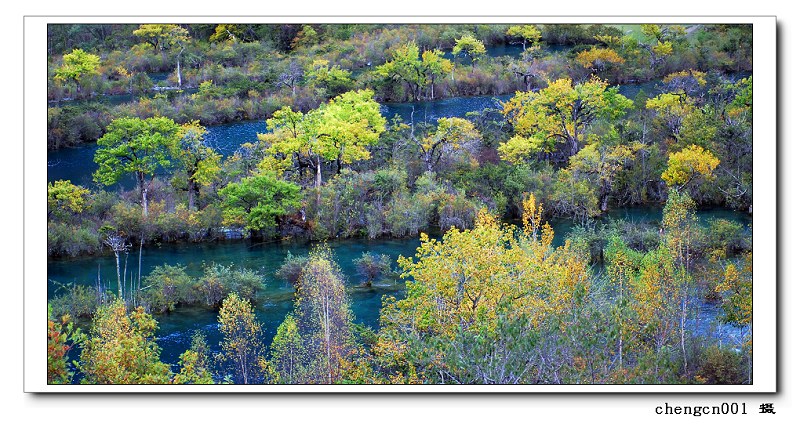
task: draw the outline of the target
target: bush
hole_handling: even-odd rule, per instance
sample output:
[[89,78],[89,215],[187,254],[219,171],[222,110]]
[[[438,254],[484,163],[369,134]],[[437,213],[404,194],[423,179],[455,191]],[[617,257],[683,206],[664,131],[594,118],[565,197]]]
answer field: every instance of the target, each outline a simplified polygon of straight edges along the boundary
[[59,318],[67,314],[74,318],[90,318],[101,302],[101,295],[95,287],[84,285],[76,285],[68,286],[66,294],[55,297],[50,301],[53,317]]
[[295,256],[288,252],[285,260],[275,273],[276,277],[284,280],[291,284],[293,287],[297,288],[302,271],[308,261],[308,256]]
[[94,254],[100,251],[102,247],[97,234],[93,228],[69,225],[64,223],[60,223],[48,222],[47,241],[48,256],[70,256],[72,257],[85,254],[89,255]]
[[750,248],[750,242],[745,236],[742,224],[724,219],[713,219],[709,221],[709,225],[705,235],[704,242],[708,250],[715,250],[724,251],[727,256],[731,256],[741,252]]
[[202,301],[209,306],[218,306],[226,296],[231,293],[236,293],[242,298],[250,301],[254,300],[256,295],[263,287],[263,278],[253,271],[244,269],[235,269],[230,265],[226,266],[217,264],[212,264],[204,268],[204,274],[199,280],[199,291]]
[[704,383],[709,384],[743,384],[746,380],[742,358],[740,354],[728,348],[721,348],[713,345],[704,352],[701,359],[702,363],[698,372],[698,379]]
[[372,282],[380,277],[385,276],[391,273],[391,260],[388,255],[384,254],[379,255],[367,252],[364,252],[360,257],[353,260],[353,263],[356,267],[356,272],[363,281],[366,286],[371,286]]
[[199,292],[196,286],[196,281],[187,274],[184,267],[165,265],[157,266],[143,281],[144,286],[140,295],[142,305],[148,313],[162,313],[174,310],[177,304],[193,304],[199,300]]

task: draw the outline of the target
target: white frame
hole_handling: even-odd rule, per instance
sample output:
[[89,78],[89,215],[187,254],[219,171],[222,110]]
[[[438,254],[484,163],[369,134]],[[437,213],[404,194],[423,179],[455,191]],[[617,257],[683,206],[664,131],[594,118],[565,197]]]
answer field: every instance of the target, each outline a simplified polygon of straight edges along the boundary
[[[100,17],[80,16],[58,17],[29,16],[24,18],[24,233],[24,391],[87,393],[109,392],[182,393],[212,392],[217,393],[273,392],[396,393],[661,393],[774,393],[777,389],[776,291],[777,283],[777,198],[776,21],[776,17],[564,17],[496,16],[476,17],[438,16],[398,17],[383,16],[331,17],[298,16],[276,17]],[[269,385],[203,386],[129,385],[59,386],[46,384],[46,303],[40,300],[46,298],[47,268],[40,265],[46,260],[46,100],[46,24],[51,23],[75,23],[150,23],[159,22],[182,23],[228,22],[289,23],[603,23],[611,24],[640,23],[733,23],[753,25],[754,99],[753,133],[754,164],[753,259],[754,263],[753,384],[732,386],[670,385],[447,386],[395,386],[385,385],[329,386],[277,386]]]

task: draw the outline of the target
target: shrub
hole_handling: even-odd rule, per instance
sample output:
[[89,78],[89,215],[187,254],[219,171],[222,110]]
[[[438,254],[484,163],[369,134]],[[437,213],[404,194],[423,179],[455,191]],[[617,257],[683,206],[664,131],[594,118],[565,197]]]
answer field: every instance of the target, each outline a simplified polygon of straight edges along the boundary
[[361,278],[367,286],[371,286],[372,282],[380,277],[385,276],[391,273],[391,260],[388,255],[384,254],[379,255],[367,252],[364,252],[360,257],[353,260],[353,263],[356,267],[356,272]]
[[187,274],[184,267],[165,265],[157,266],[143,281],[143,287],[140,300],[148,313],[161,313],[174,310],[177,304],[193,304],[199,300],[199,291],[196,285],[196,281]]
[[284,280],[290,283],[293,287],[297,288],[297,287],[302,271],[308,260],[308,256],[295,256],[290,252],[288,252],[285,260],[275,273],[276,277]]
[[76,284],[68,286],[65,294],[55,297],[50,301],[53,317],[61,317],[65,315],[69,315],[75,318],[90,318],[94,312],[100,305],[101,295],[95,287]]
[[743,370],[743,362],[740,354],[727,348],[721,348],[713,345],[703,353],[701,360],[702,362],[698,375],[698,379],[704,383],[709,384],[743,384],[745,380],[745,374]]

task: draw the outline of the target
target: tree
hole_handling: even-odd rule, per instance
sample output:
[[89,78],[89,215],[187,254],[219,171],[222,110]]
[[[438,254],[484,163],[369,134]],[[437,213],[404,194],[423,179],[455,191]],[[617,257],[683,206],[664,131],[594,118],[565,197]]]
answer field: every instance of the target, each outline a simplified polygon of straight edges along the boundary
[[[94,174],[95,181],[107,185],[116,184],[124,174],[131,173],[135,175],[138,187],[142,197],[143,216],[148,217],[148,202],[147,197],[148,189],[157,171],[161,168],[166,168],[170,166],[170,154],[175,151],[180,138],[180,126],[170,119],[163,117],[154,117],[143,120],[138,118],[119,118],[112,121],[106,129],[106,134],[97,141],[99,148],[95,153],[94,160],[100,167]],[[151,181],[146,181],[149,176]]]
[[[551,360],[556,369],[558,361],[545,346],[536,343],[539,331],[553,331],[547,321],[570,311],[588,287],[589,281],[585,263],[571,250],[568,243],[562,248],[552,249],[553,230],[541,221],[541,207],[529,196],[524,205],[523,226],[521,230],[502,224],[484,211],[479,215],[474,229],[461,231],[451,228],[438,242],[423,234],[415,258],[401,257],[398,262],[403,271],[402,277],[408,278],[406,297],[400,300],[388,299],[381,311],[381,328],[376,346],[377,360],[389,374],[399,373],[410,379],[421,378],[424,383],[537,383],[537,375],[549,374]],[[517,340],[516,344],[503,333],[507,330]]]
[[582,51],[576,56],[576,60],[585,68],[590,69],[595,73],[601,73],[612,67],[619,65],[625,62],[623,58],[615,51],[607,48],[600,48],[592,47],[592,49]]
[[296,86],[302,81],[304,74],[302,67],[295,61],[291,61],[286,70],[279,75],[276,83],[279,87],[284,86],[291,89],[293,98],[296,96]]
[[339,65],[330,66],[328,60],[320,59],[314,61],[306,70],[306,75],[307,83],[322,90],[325,97],[330,97],[341,94],[352,89],[354,82],[350,71],[342,69]]
[[166,61],[166,51],[175,46],[181,48],[176,56],[176,70],[178,81],[178,87],[182,87],[182,78],[180,66],[180,58],[185,49],[185,45],[189,39],[188,30],[177,25],[173,24],[141,24],[139,28],[133,31],[133,35],[143,39],[144,41],[153,46],[154,50],[161,51],[163,59]]
[[268,374],[270,377],[270,382],[274,382],[280,384],[296,384],[304,382],[306,376],[303,364],[307,359],[307,355],[298,328],[297,322],[291,312],[280,325],[270,347],[271,358],[268,364]]
[[172,376],[169,366],[159,361],[160,349],[155,340],[156,321],[140,307],[128,313],[124,302],[120,299],[116,299],[112,303],[102,306],[96,311],[88,337],[82,344],[82,350],[79,363],[79,370],[84,376],[82,383],[89,384],[168,384]]
[[75,374],[68,361],[68,354],[71,349],[82,342],[84,336],[80,328],[75,327],[69,315],[65,315],[59,318],[54,318],[50,304],[48,302],[47,345],[47,384],[70,384]]
[[68,214],[69,212],[76,214],[82,212],[86,202],[86,197],[91,191],[81,186],[77,186],[73,184],[68,180],[58,180],[54,182],[48,182],[47,195],[48,216]]
[[373,94],[371,90],[348,91],[306,114],[292,111],[288,106],[275,112],[272,118],[267,120],[267,129],[272,132],[258,135],[259,140],[268,144],[270,153],[294,161],[299,168],[308,167],[316,170],[315,188],[319,189],[322,184],[322,162],[336,161],[338,172],[343,165],[370,158],[370,152],[367,147],[376,143],[380,134],[385,130],[385,119],[381,116],[379,104],[372,99]]
[[688,363],[685,343],[686,333],[686,323],[688,315],[689,292],[691,287],[692,279],[689,269],[692,263],[692,251],[693,241],[700,230],[697,224],[697,219],[695,215],[695,203],[688,194],[671,190],[663,211],[662,227],[665,233],[665,243],[675,263],[680,289],[680,341],[683,358],[684,373],[688,373]]
[[76,84],[77,92],[80,93],[81,86],[80,81],[85,77],[98,74],[98,69],[100,64],[100,60],[99,56],[88,53],[80,49],[74,49],[72,52],[63,56],[63,65],[55,70],[55,79],[64,82],[72,81]]
[[629,162],[633,160],[635,151],[626,145],[607,146],[602,143],[594,143],[586,146],[575,155],[571,157],[568,171],[572,174],[572,178],[576,180],[587,180],[590,186],[595,188],[598,210],[603,213],[608,210],[608,201],[611,194],[616,176],[625,166]]
[[414,134],[412,128],[410,138],[420,151],[420,157],[423,161],[428,172],[433,172],[435,167],[441,160],[445,154],[451,155],[461,150],[467,149],[470,145],[481,140],[481,136],[470,121],[462,118],[440,118],[437,122],[436,131],[420,139]]
[[443,57],[444,53],[441,50],[436,49],[423,51],[422,56],[421,65],[422,71],[425,77],[425,83],[430,89],[430,98],[434,100],[435,94],[435,85],[437,81],[453,71],[455,65],[451,61]]
[[186,174],[187,181],[188,203],[189,210],[196,210],[195,199],[199,194],[201,186],[206,186],[212,183],[216,178],[221,169],[220,166],[221,156],[205,143],[204,136],[207,130],[196,121],[192,121],[181,126],[181,136],[177,152],[175,152],[175,156]]
[[420,49],[415,42],[409,42],[400,46],[392,52],[392,59],[375,68],[377,74],[394,81],[401,81],[406,84],[407,92],[411,99],[418,101],[422,98],[426,87],[430,87],[431,99],[435,95],[434,88],[436,80],[448,74],[453,68],[452,62],[443,58],[443,52],[437,49],[430,51],[424,51],[420,60]]
[[265,351],[263,340],[262,325],[258,320],[249,301],[239,298],[235,293],[231,293],[225,299],[219,312],[219,329],[224,339],[219,343],[221,351],[218,355],[218,359],[225,368],[232,372],[233,380],[236,384],[260,384],[263,380],[263,366]]
[[707,179],[712,177],[712,173],[720,162],[712,153],[696,145],[692,145],[678,152],[670,154],[667,165],[667,169],[663,172],[661,176],[668,186],[677,186],[678,191],[681,191],[694,181],[699,178]]
[[646,105],[647,109],[654,110],[675,138],[679,137],[684,119],[691,115],[696,109],[693,103],[682,93],[665,93],[657,96],[646,101]]
[[506,33],[508,35],[520,39],[523,46],[523,51],[527,50],[527,43],[531,44],[532,48],[538,48],[541,37],[541,33],[535,25],[514,25],[509,27]]
[[498,148],[501,157],[513,163],[520,163],[527,157],[535,153],[554,153],[559,143],[567,147],[560,157],[563,162],[578,152],[581,144],[585,141],[595,122],[601,119],[613,120],[618,118],[633,105],[632,101],[617,93],[617,88],[608,88],[608,83],[595,78],[584,83],[573,85],[571,79],[560,79],[549,83],[548,87],[536,92],[519,92],[504,105],[503,112],[513,125],[515,136]]
[[295,300],[295,313],[298,329],[303,341],[308,357],[303,365],[308,375],[306,383],[317,383],[332,384],[338,382],[343,375],[345,366],[355,352],[351,327],[353,319],[341,272],[333,260],[330,250],[322,248],[312,252],[301,275]]
[[247,24],[219,24],[214,29],[214,33],[209,37],[209,41],[214,42],[220,42],[228,40],[236,42],[236,41],[249,42],[255,41],[256,37],[253,25]]
[[210,371],[209,350],[205,337],[198,329],[192,336],[192,341],[190,349],[181,354],[179,359],[180,371],[174,376],[172,384],[214,384],[213,378]]
[[464,55],[469,58],[473,71],[476,63],[482,56],[486,54],[486,49],[484,45],[480,40],[476,39],[474,35],[470,34],[464,34],[461,38],[455,39],[455,45],[452,52],[453,52],[454,57],[463,52]]
[[650,54],[650,69],[653,70],[670,55],[673,53],[673,42],[679,40],[686,32],[682,26],[675,25],[669,26],[665,25],[645,24],[640,26],[647,43],[640,42],[639,46]]
[[299,195],[300,187],[290,182],[279,180],[272,175],[256,175],[228,185],[218,192],[222,198],[223,219],[226,224],[240,225],[251,231],[272,230],[276,227],[278,219],[289,213],[294,208],[299,207]]

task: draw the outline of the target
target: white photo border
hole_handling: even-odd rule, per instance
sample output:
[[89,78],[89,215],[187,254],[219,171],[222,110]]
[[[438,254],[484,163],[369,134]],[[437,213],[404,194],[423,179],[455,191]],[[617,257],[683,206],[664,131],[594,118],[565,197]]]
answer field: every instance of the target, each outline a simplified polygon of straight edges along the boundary
[[[561,16],[237,16],[25,16],[24,21],[24,248],[24,391],[42,393],[257,393],[268,392],[291,393],[695,393],[775,393],[777,389],[777,142],[777,55],[776,18],[772,16],[750,17],[736,16],[599,16],[593,17]],[[79,23],[387,23],[531,23],[618,24],[661,23],[751,24],[753,28],[753,161],[753,267],[754,271],[753,312],[753,384],[732,386],[710,385],[528,385],[509,386],[467,385],[463,386],[369,385],[218,385],[196,386],[140,385],[48,385],[46,381],[46,302],[47,260],[46,247],[46,156],[47,24]]]

